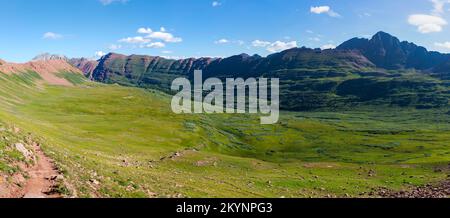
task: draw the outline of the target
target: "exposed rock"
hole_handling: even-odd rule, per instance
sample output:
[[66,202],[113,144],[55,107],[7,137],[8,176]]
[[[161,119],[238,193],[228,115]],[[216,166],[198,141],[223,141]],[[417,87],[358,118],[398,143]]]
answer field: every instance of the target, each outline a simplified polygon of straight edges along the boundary
[[91,179],[89,180],[92,184],[97,185],[101,184],[100,183],[98,180],[94,179]]
[[34,158],[33,153],[29,150],[21,143],[17,143],[14,145],[17,150],[22,153],[23,156],[27,159],[32,159]]
[[38,55],[31,60],[34,61],[42,61],[55,60],[59,60],[68,61],[68,58],[66,56],[57,54],[44,53],[39,55]]
[[410,190],[394,191],[385,188],[381,188],[377,191],[379,196],[389,198],[448,198],[450,195],[450,180],[446,180],[438,184],[428,184],[424,186],[416,187]]

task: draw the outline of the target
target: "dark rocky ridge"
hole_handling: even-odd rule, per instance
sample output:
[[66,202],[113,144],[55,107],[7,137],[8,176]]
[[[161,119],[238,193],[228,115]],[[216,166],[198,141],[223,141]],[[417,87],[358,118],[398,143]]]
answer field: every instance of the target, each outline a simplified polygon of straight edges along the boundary
[[450,78],[450,64],[449,55],[436,52],[429,52],[424,48],[408,42],[401,42],[395,37],[383,32],[379,32],[370,39],[361,39],[355,38],[345,42],[336,49],[325,50],[304,48],[296,48],[290,49],[264,57],[256,55],[241,54],[225,58],[193,58],[177,60],[173,60],[155,56],[135,55],[128,56],[112,53],[106,55],[98,61],[98,66],[90,73],[93,68],[80,66],[93,80],[106,83],[117,83],[122,85],[146,88],[159,89],[170,93],[170,87],[173,80],[179,77],[192,78],[194,70],[203,70],[204,79],[211,77],[225,78],[230,77],[275,77],[280,78],[280,96],[282,109],[293,110],[308,110],[323,109],[332,110],[344,107],[353,107],[359,105],[371,105],[404,106],[420,108],[430,108],[447,106],[450,98],[449,82],[445,80]]
[[354,38],[343,43],[336,48],[339,50],[358,50],[373,63],[379,68],[392,69],[405,69],[412,68],[420,70],[430,70],[442,64],[442,63],[450,61],[450,55],[429,51],[425,48],[406,41],[401,41],[397,38],[385,32],[379,32],[370,39]]

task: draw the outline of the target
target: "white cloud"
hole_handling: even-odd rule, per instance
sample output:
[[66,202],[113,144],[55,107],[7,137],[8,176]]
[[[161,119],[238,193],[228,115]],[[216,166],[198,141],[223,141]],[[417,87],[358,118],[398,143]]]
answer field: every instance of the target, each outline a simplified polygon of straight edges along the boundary
[[171,54],[174,52],[167,50],[163,51],[160,53],[167,54]]
[[325,45],[324,45],[320,47],[322,50],[331,49],[335,49],[336,47],[336,45],[331,44],[327,44]]
[[116,2],[121,3],[125,3],[129,1],[130,0],[99,0],[101,4],[105,5],[109,5]]
[[241,40],[231,40],[224,38],[214,41],[214,44],[235,44],[240,46],[245,45],[245,41]]
[[440,48],[444,48],[445,49],[450,50],[450,41],[446,41],[448,42],[438,43],[434,43],[435,46]]
[[166,42],[175,43],[182,42],[182,39],[178,37],[174,37],[172,34],[165,32],[154,32],[147,36],[149,38],[158,39],[162,40]]
[[213,43],[217,44],[226,44],[230,42],[228,39],[223,38],[223,39],[218,40]]
[[222,3],[218,1],[213,1],[212,3],[212,7],[218,7],[222,5]]
[[318,6],[316,7],[312,7],[310,8],[310,12],[318,14],[326,13],[330,11],[330,7],[328,6]]
[[450,4],[450,0],[429,0],[432,4],[433,8],[430,15],[426,14],[414,14],[410,15],[408,19],[408,23],[412,25],[417,26],[418,31],[425,34],[426,33],[440,32],[443,30],[443,26],[447,25],[447,21],[442,17],[444,15],[445,11],[445,5]]
[[[143,34],[140,36],[129,37],[118,40],[118,42],[133,44],[139,44],[132,47],[135,48],[164,48],[166,45],[166,43],[175,43],[182,42],[182,38],[176,37],[172,34],[168,32],[165,27],[160,27],[159,31],[155,31],[150,28],[139,28],[137,31],[138,34]],[[112,50],[121,48],[120,44],[115,46],[110,46],[111,51]]]
[[152,29],[148,28],[139,28],[137,32],[141,34],[149,34],[153,32]]
[[259,40],[255,40],[251,43],[253,47],[257,47],[266,48],[266,50],[272,53],[278,52],[292,48],[298,47],[297,46],[297,42],[295,41],[287,42],[279,41],[271,42]]
[[151,39],[145,38],[141,36],[138,36],[134,37],[129,37],[121,39],[118,41],[121,42],[133,44],[138,44],[147,43],[151,41]]
[[319,6],[315,7],[311,7],[310,9],[310,12],[316,14],[326,14],[332,17],[340,17],[340,14],[339,14],[331,9],[330,6]]
[[165,46],[165,44],[161,42],[154,42],[152,43],[151,43],[143,45],[143,47],[148,48],[164,48]]
[[64,37],[60,34],[52,32],[48,32],[44,33],[42,38],[45,39],[49,39],[54,40],[63,38]]
[[271,44],[271,43],[267,41],[255,40],[252,42],[252,46],[257,47],[266,47]]
[[178,37],[176,37],[172,34],[166,31],[166,30],[163,26],[162,28],[161,26],[160,31],[153,31],[152,29],[148,28],[139,28],[137,32],[141,34],[146,34],[145,38],[148,38],[162,40],[165,42],[174,43],[182,42],[182,38]]
[[102,56],[106,55],[106,53],[102,51],[98,51],[96,52],[95,53],[95,57],[97,58],[104,57]]
[[163,58],[173,60],[177,60],[189,58],[190,57],[182,56],[160,56]]
[[112,44],[108,47],[110,50],[117,50],[123,47],[121,46],[123,45]]
[[267,51],[274,53],[275,52],[279,52],[288,49],[292,48],[297,47],[297,42],[295,41],[287,42],[277,41],[271,44],[267,47]]
[[308,38],[310,41],[313,41],[318,42],[322,40],[318,37],[312,37]]
[[444,19],[438,16],[429,15],[423,14],[414,14],[409,16],[408,20],[409,24],[416,26],[417,26],[419,32],[424,33],[441,32],[443,28],[443,26],[447,25],[447,21]]

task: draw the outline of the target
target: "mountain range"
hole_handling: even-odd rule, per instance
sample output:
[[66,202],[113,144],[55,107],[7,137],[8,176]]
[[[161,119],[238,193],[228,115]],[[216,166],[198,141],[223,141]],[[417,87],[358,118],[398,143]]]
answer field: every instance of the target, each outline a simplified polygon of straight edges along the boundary
[[411,42],[403,41],[385,32],[378,32],[371,39],[353,38],[341,44],[335,49],[327,49],[293,48],[264,57],[257,55],[240,54],[225,58],[191,58],[176,60],[156,56],[136,55],[128,56],[114,53],[110,53],[97,60],[82,58],[69,59],[63,56],[46,54],[39,56],[33,60],[65,60],[84,72],[85,76],[92,80],[105,83],[116,83],[121,85],[162,90],[171,93],[170,86],[174,78],[181,77],[192,78],[193,70],[203,70],[204,78],[213,77],[223,78],[232,77],[279,77],[281,84],[281,104],[283,109],[292,110],[306,110],[338,108],[369,104],[380,104],[406,106],[412,106],[418,108],[440,107],[448,104],[450,68],[450,55],[428,50]]
[[[264,57],[244,54],[223,58],[196,58],[173,60],[155,56],[108,54],[99,60],[68,58],[62,55],[43,54],[26,63],[11,63],[0,60],[0,197],[102,197],[106,198],[259,197],[285,198],[304,197],[415,197],[448,197],[447,189],[450,157],[449,146],[450,113],[448,101],[450,97],[449,62],[446,54],[427,51],[410,43],[403,43],[383,33],[379,33],[369,40],[350,40],[337,48],[325,50],[304,48],[294,48]],[[260,116],[252,114],[174,114],[170,106],[171,96],[154,90],[158,89],[171,94],[170,85],[174,77],[185,77],[191,79],[194,69],[202,69],[207,77],[280,77],[280,96],[282,109],[279,122],[272,125],[260,125]],[[98,83],[117,83],[122,85],[107,85]]]
[[438,52],[430,52],[425,48],[406,41],[401,41],[397,38],[387,33],[379,32],[370,39],[354,38],[347,41],[336,48],[340,50],[358,50],[373,63],[379,68],[392,69],[400,69],[411,68],[421,70],[438,70],[438,66],[450,61],[450,54],[442,54]]

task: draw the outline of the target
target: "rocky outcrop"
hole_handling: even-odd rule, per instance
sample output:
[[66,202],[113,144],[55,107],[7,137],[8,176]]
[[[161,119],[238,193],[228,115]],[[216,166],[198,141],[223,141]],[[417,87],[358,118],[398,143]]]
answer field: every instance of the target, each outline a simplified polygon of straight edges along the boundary
[[39,55],[38,55],[31,60],[34,61],[42,61],[55,60],[59,60],[68,61],[69,60],[66,56],[57,54],[44,53]]

